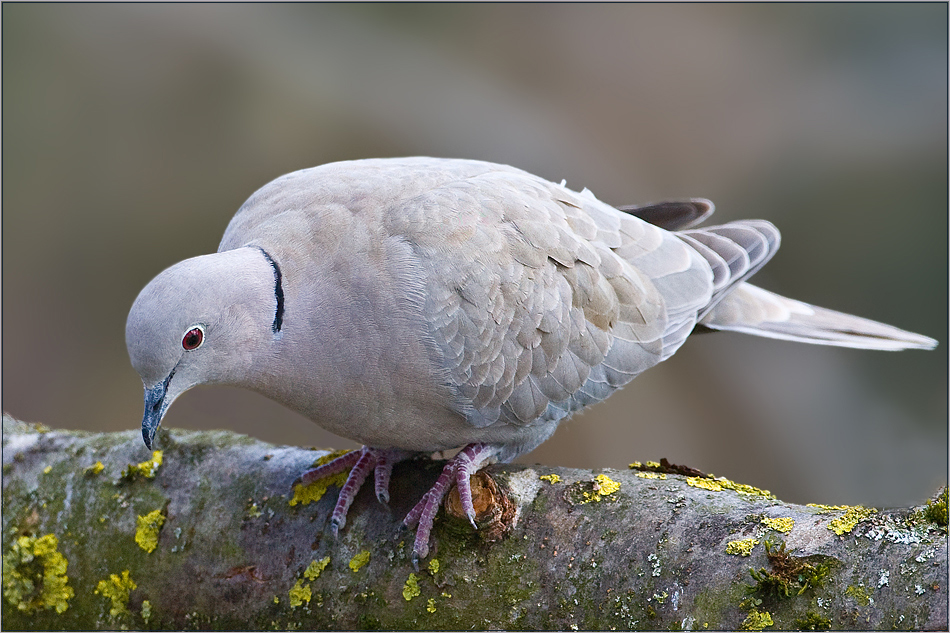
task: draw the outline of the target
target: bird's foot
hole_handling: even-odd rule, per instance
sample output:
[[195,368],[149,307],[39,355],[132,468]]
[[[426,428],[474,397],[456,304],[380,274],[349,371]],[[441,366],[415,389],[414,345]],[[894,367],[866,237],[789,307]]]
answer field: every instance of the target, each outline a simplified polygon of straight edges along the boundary
[[476,443],[468,445],[447,463],[439,477],[433,486],[407,515],[403,522],[406,527],[417,526],[412,558],[414,566],[418,567],[418,561],[428,554],[430,533],[438,510],[453,481],[457,487],[463,511],[474,527],[476,515],[472,500],[472,492],[469,477],[491,460],[497,452],[497,447]]
[[347,512],[355,497],[370,471],[375,471],[375,493],[380,502],[386,504],[390,498],[388,488],[393,466],[397,463],[412,456],[410,452],[393,449],[381,449],[364,446],[360,449],[345,454],[325,464],[316,467],[302,474],[294,483],[303,485],[351,469],[346,481],[340,491],[338,499],[331,516],[331,530],[334,535],[345,525]]

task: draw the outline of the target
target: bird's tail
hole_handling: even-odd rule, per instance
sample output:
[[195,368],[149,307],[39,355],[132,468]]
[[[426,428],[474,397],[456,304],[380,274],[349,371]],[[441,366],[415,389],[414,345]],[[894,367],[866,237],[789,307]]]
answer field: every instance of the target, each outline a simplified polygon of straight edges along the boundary
[[936,340],[871,320],[815,306],[778,295],[742,281],[733,288],[700,320],[699,325],[714,330],[736,331],[759,336],[807,343],[854,348],[891,351],[907,349],[933,349],[937,344]]

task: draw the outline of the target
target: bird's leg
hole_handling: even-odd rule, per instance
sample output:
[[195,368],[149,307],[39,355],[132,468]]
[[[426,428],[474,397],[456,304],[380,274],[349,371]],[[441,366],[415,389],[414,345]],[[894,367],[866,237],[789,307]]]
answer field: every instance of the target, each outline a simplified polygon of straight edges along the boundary
[[492,456],[498,451],[494,448],[483,444],[472,444],[465,447],[456,457],[458,461],[456,472],[456,485],[458,489],[462,508],[472,525],[477,529],[475,518],[476,513],[473,504],[470,477],[489,461]]
[[370,471],[374,469],[378,460],[375,450],[365,447],[359,451],[358,460],[351,470],[344,485],[340,490],[337,502],[331,516],[331,531],[335,537],[339,530],[345,525],[347,512],[355,497]]
[[388,489],[392,471],[395,464],[411,457],[411,453],[405,451],[391,450],[379,450],[375,470],[375,492],[378,500],[384,504],[388,504],[390,497]]
[[361,455],[361,451],[356,450],[345,453],[341,456],[326,463],[311,469],[303,473],[295,480],[291,486],[292,488],[298,485],[307,485],[319,479],[333,475],[352,467],[359,459]]
[[472,499],[470,476],[487,463],[497,452],[497,447],[475,443],[467,446],[448,462],[433,486],[407,515],[403,522],[408,528],[418,523],[413,550],[413,563],[417,566],[418,560],[427,556],[429,539],[435,516],[442,501],[453,480],[459,491],[462,508],[474,526],[475,512]]
[[325,477],[339,473],[351,467],[351,469],[346,481],[339,494],[338,499],[331,516],[331,530],[334,535],[345,525],[347,512],[355,497],[370,471],[375,469],[375,490],[377,498],[385,504],[389,499],[388,487],[391,473],[395,464],[411,456],[409,452],[392,449],[379,449],[365,446],[360,449],[345,454],[325,464],[316,467],[302,474],[294,483],[304,485]]

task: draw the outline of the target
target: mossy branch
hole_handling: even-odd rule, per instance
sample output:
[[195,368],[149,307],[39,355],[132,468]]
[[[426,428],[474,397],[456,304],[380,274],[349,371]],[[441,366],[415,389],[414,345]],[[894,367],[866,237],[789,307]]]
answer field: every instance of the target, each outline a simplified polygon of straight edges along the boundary
[[430,555],[416,571],[411,563],[412,534],[399,528],[401,518],[435,479],[440,465],[423,461],[401,463],[394,472],[390,509],[378,503],[367,485],[350,510],[347,525],[336,540],[326,531],[338,484],[293,493],[292,480],[326,452],[271,445],[228,432],[161,431],[158,456],[145,449],[137,432],[103,434],[51,431],[3,418],[3,629],[10,629],[486,629],[947,629],[947,503],[902,510],[787,505],[756,489],[667,465],[648,464],[632,470],[595,472],[547,467],[496,466],[478,480],[479,532],[444,511],[437,520]]

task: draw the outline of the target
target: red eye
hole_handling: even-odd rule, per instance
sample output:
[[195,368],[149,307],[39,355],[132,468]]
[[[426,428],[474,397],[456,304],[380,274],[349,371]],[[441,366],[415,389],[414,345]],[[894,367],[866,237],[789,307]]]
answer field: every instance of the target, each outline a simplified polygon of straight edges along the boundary
[[203,343],[203,330],[199,327],[194,327],[185,333],[182,340],[182,346],[184,350],[191,351],[198,348]]

